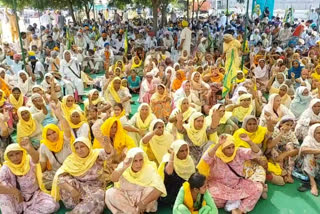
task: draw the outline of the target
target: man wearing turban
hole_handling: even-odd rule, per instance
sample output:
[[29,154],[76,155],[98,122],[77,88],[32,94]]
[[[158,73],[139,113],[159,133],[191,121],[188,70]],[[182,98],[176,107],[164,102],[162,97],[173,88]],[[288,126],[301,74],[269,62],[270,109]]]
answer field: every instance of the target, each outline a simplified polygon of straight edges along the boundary
[[181,50],[181,54],[185,49],[188,53],[188,55],[190,55],[191,41],[192,36],[192,32],[189,28],[188,26],[188,22],[185,20],[183,20],[182,23],[183,30],[181,31],[180,38],[180,43],[179,50]]

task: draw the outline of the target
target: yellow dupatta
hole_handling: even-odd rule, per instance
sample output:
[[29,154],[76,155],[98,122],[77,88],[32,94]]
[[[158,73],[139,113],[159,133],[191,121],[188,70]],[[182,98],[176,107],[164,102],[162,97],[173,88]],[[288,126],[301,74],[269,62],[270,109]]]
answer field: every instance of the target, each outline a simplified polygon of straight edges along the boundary
[[5,96],[6,96],[3,90],[0,89],[0,93],[2,94],[1,97],[0,102],[0,106],[3,106],[6,100]]
[[67,95],[63,97],[61,104],[61,108],[65,117],[65,118],[69,123],[70,125],[70,120],[71,114],[74,110],[79,109],[77,110],[81,110],[81,109],[77,104],[73,103],[74,104],[70,107],[68,107],[66,103],[67,103],[67,98],[70,97],[74,97],[71,95]]
[[[136,127],[139,129],[144,130],[148,130],[151,122],[155,117],[153,117],[152,111],[150,106],[146,103],[142,103],[142,105],[141,103],[138,109],[138,112],[136,114]],[[149,114],[145,120],[146,121],[142,121],[140,114],[141,114],[141,110],[143,106],[147,106],[148,108]]]
[[[107,89],[110,93],[113,98],[117,103],[121,103],[121,100],[117,92],[114,88],[114,84],[113,86],[115,80],[119,80],[121,83],[121,79],[118,77],[116,77],[109,83],[108,88],[109,89]],[[120,88],[119,90],[124,88],[120,83]]]
[[[190,185],[188,181],[187,181],[183,183],[184,197],[184,205],[187,207],[191,214],[199,214],[199,211],[194,211],[194,204],[191,192]],[[203,199],[202,206],[202,207],[206,205],[206,201],[204,200]]]
[[[131,70],[139,67],[142,65],[142,60],[137,56],[136,56],[132,59],[132,63]],[[136,64],[134,59],[137,58],[139,59],[139,62],[140,63]]]
[[[62,147],[63,147],[64,139],[63,134],[64,132],[60,130],[58,126],[54,124],[49,124],[45,126],[42,133],[42,138],[41,143],[42,143],[51,151],[56,153],[61,151]],[[57,141],[55,142],[53,142],[48,139],[47,138],[47,133],[49,129],[57,133],[58,135],[59,136]]]
[[[113,65],[115,65],[113,69],[113,73],[115,73],[116,68],[120,68],[122,74],[124,71],[125,67],[123,61],[119,60]],[[118,64],[120,61],[122,66],[120,66],[122,67],[118,66]]]
[[[13,143],[9,145],[8,145],[6,149],[4,154],[4,158],[5,162],[2,164],[7,166],[14,175],[19,176],[23,176],[27,174],[30,170],[30,157],[24,149],[20,147],[18,143]],[[41,167],[39,163],[38,163],[36,164],[35,165],[36,169],[35,171],[38,184],[38,185],[42,192],[49,193],[45,188],[42,178],[42,172]],[[8,153],[12,151],[22,151],[23,153],[21,163],[16,165],[17,164],[12,163],[8,157]]]
[[244,74],[243,75],[242,79],[240,79],[236,78],[236,83],[238,84],[243,82],[247,79],[245,79],[245,75],[243,71],[239,70],[238,69],[237,74],[240,73]]
[[[243,141],[240,137],[241,134],[247,134],[251,141],[256,144],[260,144],[263,143],[265,136],[265,135],[267,132],[267,128],[265,127],[259,126],[258,123],[257,119],[253,116],[247,116],[244,121],[242,125],[242,128],[238,129],[233,135],[236,143],[236,146],[239,147],[250,148],[250,146],[247,142]],[[249,120],[250,120],[253,119],[257,121],[257,130],[254,132],[248,132],[246,129],[247,124]],[[263,148],[264,146],[264,145],[260,147]]]
[[[119,119],[115,117],[110,117],[103,123],[100,129],[103,135],[106,136],[110,137],[110,132],[111,128],[114,123],[117,123],[117,130],[115,136],[113,140],[113,146],[114,148],[117,152],[117,154],[121,154],[122,152],[125,148],[129,150],[130,149],[136,147],[136,146],[133,139],[129,136],[127,134],[124,130]],[[93,148],[102,148],[101,144],[100,143],[97,139],[94,139]]]
[[[241,106],[238,107],[233,109],[232,114],[235,117],[241,122],[243,121],[245,117],[251,114],[253,110],[253,106],[252,101],[251,99],[251,103],[249,107],[247,108],[245,108]],[[240,101],[245,99],[252,98],[251,94],[242,94],[238,99],[237,104],[240,104]]]
[[[87,121],[84,115],[83,116],[83,112],[77,109],[75,109],[71,112],[69,120],[69,124],[72,129],[76,129],[79,128]],[[71,122],[71,118],[72,114],[75,114],[73,113],[78,113],[80,115],[80,119],[81,121],[77,124],[75,124]]]
[[[13,95],[12,92],[9,96],[9,101],[16,110],[20,109],[19,108],[23,106],[24,100],[24,96],[22,94],[21,90],[18,88],[20,91],[21,92],[19,97],[17,101],[16,99]],[[17,88],[16,86],[14,89]]]
[[[23,137],[28,137],[33,134],[36,130],[37,126],[35,119],[33,119],[32,115],[28,107],[20,107],[18,110],[18,115],[19,121],[17,125],[17,142],[20,143]],[[24,111],[28,111],[30,115],[30,117],[28,121],[26,121],[22,119],[21,114]]]
[[[88,138],[82,137],[78,137],[73,143],[71,147],[72,149],[72,154],[71,154],[67,157],[63,163],[63,164],[58,170],[55,175],[53,180],[52,187],[51,196],[57,201],[60,199],[58,181],[59,176],[64,173],[67,173],[75,177],[83,175],[94,165],[98,157],[101,150],[99,149],[92,149],[91,143]],[[87,157],[83,158],[79,157],[75,151],[74,145],[79,142],[81,142],[85,144],[89,149],[89,153]]]
[[[196,110],[194,108],[190,107],[189,106],[188,110],[182,113],[183,117],[183,122],[187,121],[190,117]],[[184,100],[188,100],[189,99],[185,97],[180,99],[179,99],[177,103],[177,107],[180,112],[182,112],[182,104]]]
[[[174,139],[173,135],[166,131],[164,131],[164,132],[161,136],[155,135],[152,137],[148,144],[145,144],[141,142],[140,144],[142,148],[148,156],[149,160],[156,161],[157,164],[160,164],[164,155],[166,154],[172,143]],[[154,131],[156,123],[161,123],[165,125],[163,121],[161,119],[157,119],[152,121],[150,126],[149,128],[149,132],[150,132]]]
[[[188,145],[185,141],[181,140],[176,140],[171,144],[171,148],[172,148],[175,155],[174,157],[173,164],[174,170],[177,174],[177,175],[187,181],[190,177],[195,171],[195,167],[194,162],[190,155],[189,154],[189,147]],[[163,158],[163,159],[158,169],[158,172],[164,181],[165,174],[164,176],[164,173],[166,163],[170,160],[170,155],[168,152]],[[177,155],[180,149],[185,144],[188,148],[188,154],[186,159],[182,160],[177,157]]]
[[[142,154],[143,156],[143,165],[142,169],[138,172],[134,172],[132,169],[132,165],[124,171],[122,175],[124,179],[126,179],[129,183],[139,185],[137,186],[149,187],[153,187],[158,190],[162,193],[161,197],[165,197],[167,194],[165,186],[160,176],[157,172],[157,169],[155,163],[148,160],[148,158],[144,151],[140,148],[133,148],[128,151],[126,158],[132,158],[132,162],[134,161],[133,160],[137,154]],[[119,169],[123,167],[123,162],[119,164],[117,169]]]
[[203,114],[199,112],[196,112],[191,115],[189,120],[188,123],[183,125],[186,130],[188,136],[194,145],[199,146],[200,146],[207,141],[208,141],[206,130],[207,130],[207,125],[205,122],[200,130],[195,129],[194,124],[195,120],[200,117],[203,116],[204,118],[204,115]]
[[114,113],[113,116],[114,117],[120,120],[122,117],[126,115],[125,109],[123,107],[123,109],[119,115],[117,117]]
[[[91,103],[94,105],[96,105],[104,100],[102,98],[101,96],[98,96],[98,98],[94,100],[91,100]],[[92,95],[96,92],[100,93],[99,92],[97,89],[93,89],[89,91],[88,98],[89,96],[92,97]],[[89,106],[89,99],[88,99],[86,101],[85,99],[84,105],[86,110]]]
[[[223,153],[223,149],[232,144],[234,144],[235,140],[233,136],[228,134],[224,134],[227,136],[226,143],[225,141],[222,145],[221,144],[217,150],[215,155],[219,158],[224,162],[226,163],[231,162],[235,157],[238,149],[239,148],[235,146],[234,152],[232,156],[229,157],[227,156]],[[198,165],[197,164],[197,168],[199,172],[207,177],[210,175],[210,167],[207,162],[204,161],[202,157]],[[205,154],[212,149],[215,145],[216,144],[212,144],[206,151]]]

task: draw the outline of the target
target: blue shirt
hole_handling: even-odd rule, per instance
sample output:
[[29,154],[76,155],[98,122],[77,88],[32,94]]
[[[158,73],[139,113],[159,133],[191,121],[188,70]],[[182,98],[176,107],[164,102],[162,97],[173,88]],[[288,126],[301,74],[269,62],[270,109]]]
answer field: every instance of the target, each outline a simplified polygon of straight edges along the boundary
[[139,87],[141,82],[141,78],[138,76],[137,75],[135,81],[133,81],[131,76],[129,76],[127,80],[128,80],[128,84],[129,88],[137,88]]

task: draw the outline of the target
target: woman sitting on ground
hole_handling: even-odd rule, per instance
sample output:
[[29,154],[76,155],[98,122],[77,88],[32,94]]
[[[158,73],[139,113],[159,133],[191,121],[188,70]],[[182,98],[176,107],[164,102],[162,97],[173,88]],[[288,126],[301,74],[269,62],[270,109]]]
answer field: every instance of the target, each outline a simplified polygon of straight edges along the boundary
[[41,168],[39,162],[39,154],[32,146],[28,138],[24,138],[20,143],[20,145],[15,143],[8,146],[5,151],[5,161],[0,170],[0,201],[1,199],[0,208],[2,213],[42,213],[47,214],[56,212],[59,208],[59,203],[55,202],[53,198],[47,192],[42,182],[42,177]]
[[173,214],[191,214],[195,213],[204,214],[217,214],[218,210],[207,188],[207,181],[204,175],[198,173],[194,173],[187,181],[183,183],[183,185],[180,189],[173,208]]

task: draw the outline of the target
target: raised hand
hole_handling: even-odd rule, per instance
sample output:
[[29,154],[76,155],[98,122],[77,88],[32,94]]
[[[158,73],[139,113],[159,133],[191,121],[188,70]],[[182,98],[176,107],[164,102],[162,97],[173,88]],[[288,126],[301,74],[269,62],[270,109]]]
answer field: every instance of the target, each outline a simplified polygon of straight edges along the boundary
[[126,158],[123,162],[123,167],[126,168],[130,167],[132,163],[132,160],[134,159],[130,158]]
[[178,121],[183,121],[183,114],[179,111],[176,115],[177,122]]
[[244,133],[239,135],[240,139],[246,142],[252,141],[251,140],[247,134]]
[[20,143],[20,147],[21,147],[27,151],[31,151],[29,150],[33,148],[33,147],[30,142],[29,138],[28,137],[24,137]]

